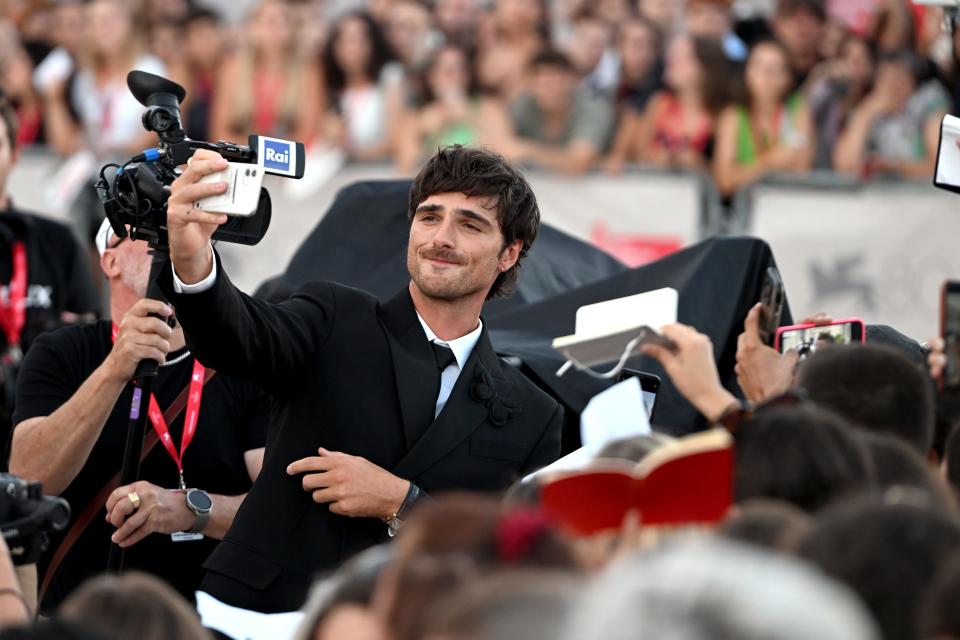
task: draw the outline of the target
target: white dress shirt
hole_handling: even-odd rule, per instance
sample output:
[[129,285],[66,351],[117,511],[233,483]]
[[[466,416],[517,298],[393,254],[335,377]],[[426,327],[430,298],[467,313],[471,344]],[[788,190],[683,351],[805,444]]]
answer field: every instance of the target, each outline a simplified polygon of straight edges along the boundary
[[426,335],[428,341],[449,347],[453,353],[455,360],[441,373],[441,383],[435,409],[435,418],[439,415],[445,405],[462,370],[478,341],[483,328],[482,321],[478,321],[477,329],[461,337],[451,341],[444,341],[438,338],[418,312],[417,317]]

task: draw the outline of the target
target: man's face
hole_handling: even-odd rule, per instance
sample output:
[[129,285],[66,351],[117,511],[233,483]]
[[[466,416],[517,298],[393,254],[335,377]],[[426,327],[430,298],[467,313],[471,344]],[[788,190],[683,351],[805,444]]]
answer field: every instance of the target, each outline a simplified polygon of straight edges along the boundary
[[706,0],[698,0],[694,2],[688,2],[685,18],[688,31],[692,36],[721,37],[731,31],[732,21],[729,8],[720,3]]
[[778,16],[775,20],[776,33],[793,55],[810,55],[818,50],[823,33],[824,25],[819,18],[808,10],[801,8],[788,15]]
[[152,260],[149,254],[149,247],[146,241],[133,241],[127,238],[121,240],[112,235],[108,251],[113,253],[116,258],[115,267],[119,270],[122,283],[141,298],[146,297]]
[[576,85],[576,78],[572,72],[561,67],[549,65],[542,65],[535,69],[533,76],[532,92],[539,108],[546,113],[555,113],[564,111],[571,106],[573,95]]
[[496,201],[488,198],[473,197],[458,193],[441,193],[429,196],[417,208],[410,229],[407,257],[407,267],[414,284],[425,296],[439,300],[452,301],[480,293],[485,297],[498,275],[515,263],[517,250],[502,247],[504,240],[497,217]]
[[0,117],[0,194],[5,194],[7,185],[8,179],[16,160],[16,150],[11,146],[8,129],[4,120]]

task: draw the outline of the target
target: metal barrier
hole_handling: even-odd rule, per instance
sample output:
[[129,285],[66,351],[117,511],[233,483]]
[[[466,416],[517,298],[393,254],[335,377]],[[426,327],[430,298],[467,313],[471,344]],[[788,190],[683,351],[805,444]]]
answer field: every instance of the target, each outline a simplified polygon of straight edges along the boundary
[[861,185],[817,176],[813,180],[773,181],[761,183],[739,196],[732,229],[765,239],[771,246],[783,277],[794,317],[823,310],[836,317],[860,316],[869,324],[888,324],[921,341],[938,333],[939,287],[944,279],[960,274],[960,251],[956,250],[960,234],[960,204],[954,195],[932,188],[928,183],[904,182],[873,182]]

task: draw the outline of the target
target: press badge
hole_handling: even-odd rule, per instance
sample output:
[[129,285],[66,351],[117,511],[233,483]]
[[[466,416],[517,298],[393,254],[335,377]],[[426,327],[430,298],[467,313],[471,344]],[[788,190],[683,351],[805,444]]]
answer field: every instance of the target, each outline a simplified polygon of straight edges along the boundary
[[198,533],[186,532],[176,532],[171,534],[171,540],[174,542],[185,542],[201,540],[204,538],[204,534],[197,532]]

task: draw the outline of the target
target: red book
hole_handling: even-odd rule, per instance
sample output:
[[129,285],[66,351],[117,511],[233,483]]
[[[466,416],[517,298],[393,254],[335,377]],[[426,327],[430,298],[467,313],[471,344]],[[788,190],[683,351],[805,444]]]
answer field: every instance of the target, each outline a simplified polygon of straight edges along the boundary
[[723,519],[733,502],[733,447],[731,435],[723,429],[715,429],[685,437],[655,450],[637,465],[613,460],[600,460],[587,471],[561,474],[551,479],[542,487],[541,500],[545,513],[564,528],[577,535],[590,535],[604,531],[620,529],[629,510],[637,510],[642,525],[672,525],[713,523]]

